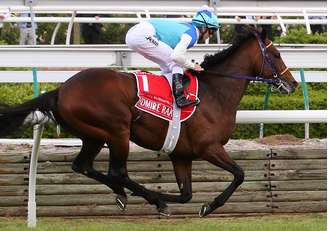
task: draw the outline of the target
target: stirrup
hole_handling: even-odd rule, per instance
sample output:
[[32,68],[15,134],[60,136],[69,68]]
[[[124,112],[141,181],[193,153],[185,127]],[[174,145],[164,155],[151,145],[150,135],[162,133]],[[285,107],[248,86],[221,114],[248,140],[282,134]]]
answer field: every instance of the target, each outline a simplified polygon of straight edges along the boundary
[[194,105],[197,106],[200,102],[200,100],[198,98],[194,100],[190,100],[186,99],[187,98],[183,95],[180,95],[180,96],[176,98],[176,103],[179,108],[185,107],[190,105]]
[[173,94],[176,99],[180,97],[179,96],[183,94],[184,88],[182,84],[182,79],[183,75],[181,74],[175,73],[177,74],[173,74],[173,77],[172,82],[173,80],[172,90]]

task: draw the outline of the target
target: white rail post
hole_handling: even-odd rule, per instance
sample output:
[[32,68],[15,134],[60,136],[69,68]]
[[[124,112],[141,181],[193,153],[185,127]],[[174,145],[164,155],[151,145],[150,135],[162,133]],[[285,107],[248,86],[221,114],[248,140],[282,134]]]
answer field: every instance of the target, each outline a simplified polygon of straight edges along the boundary
[[33,128],[34,143],[33,145],[30,162],[29,172],[28,203],[28,228],[32,228],[36,227],[36,221],[37,223],[36,214],[36,183],[37,167],[37,163],[39,154],[39,150],[42,133],[44,128],[44,124],[39,124],[41,125],[35,125]]
[[74,20],[76,16],[76,11],[73,11],[70,22],[69,23],[67,30],[66,45],[69,45],[70,44],[70,40],[73,26]]
[[307,34],[311,34],[312,33],[309,20],[308,15],[305,9],[302,10],[302,11],[304,15],[305,24],[306,26]]
[[[31,155],[29,170],[29,180],[28,201],[28,217],[27,224],[29,228],[33,228],[36,227],[36,183],[37,165],[39,150],[40,142],[42,134],[44,128],[43,124],[38,125],[38,124],[33,126],[33,136],[34,142]],[[37,70],[34,66],[32,69],[33,75],[33,80],[34,84],[33,85],[34,97],[37,97],[39,94],[38,84],[37,77]],[[34,45],[36,45],[36,40],[34,40]]]
[[33,10],[33,0],[29,0],[29,2],[30,6],[29,4],[30,15],[31,23],[32,33],[33,45],[36,45],[36,31],[35,16]]
[[282,30],[281,36],[282,34],[282,36],[286,36],[287,30],[285,25],[283,21],[281,16],[277,14],[276,15],[278,20],[281,28]]
[[61,24],[62,23],[57,23],[52,35],[51,39],[51,43],[49,44],[54,45],[55,44],[55,40],[59,29]]

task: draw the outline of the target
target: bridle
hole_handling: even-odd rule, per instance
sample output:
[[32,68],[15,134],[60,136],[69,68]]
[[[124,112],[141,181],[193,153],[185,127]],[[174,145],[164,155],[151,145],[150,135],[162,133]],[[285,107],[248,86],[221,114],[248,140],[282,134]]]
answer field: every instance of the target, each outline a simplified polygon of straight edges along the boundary
[[283,86],[282,78],[281,77],[290,69],[287,67],[282,71],[279,73],[276,68],[276,67],[272,61],[272,60],[268,54],[267,49],[273,45],[273,43],[271,40],[269,44],[265,45],[264,43],[257,32],[252,32],[256,38],[260,47],[261,52],[262,56],[262,61],[261,70],[258,76],[262,77],[263,75],[263,73],[264,67],[266,63],[270,65],[273,74],[273,78],[274,82],[271,84],[274,84],[277,88],[278,89]]
[[[269,84],[273,84],[278,89],[282,87],[283,83],[282,76],[288,71],[288,67],[287,67],[282,71],[279,73],[276,68],[276,67],[272,61],[272,60],[268,54],[267,49],[273,45],[273,44],[272,40],[268,45],[265,45],[264,43],[257,32],[253,31],[252,32],[253,34],[256,38],[260,47],[261,52],[262,56],[262,62],[261,69],[259,74],[255,76],[247,76],[241,75],[243,76],[235,75],[227,75],[220,73],[209,71],[204,70],[203,72],[214,74],[218,75],[219,74],[223,77],[236,79],[263,82]],[[264,78],[263,75],[264,67],[266,63],[271,67],[273,75],[273,78],[271,79]]]

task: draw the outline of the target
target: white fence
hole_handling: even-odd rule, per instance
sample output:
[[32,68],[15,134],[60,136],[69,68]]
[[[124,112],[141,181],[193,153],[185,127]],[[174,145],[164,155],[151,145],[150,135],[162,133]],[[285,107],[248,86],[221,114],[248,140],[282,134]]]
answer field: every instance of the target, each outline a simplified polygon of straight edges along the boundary
[[[5,67],[90,67],[108,67],[112,66],[127,67],[138,67],[143,68],[150,67],[154,67],[154,63],[146,59],[140,55],[132,51],[126,45],[103,45],[83,46],[72,45],[68,46],[41,46],[33,47],[11,46],[0,46],[0,66]],[[319,45],[307,44],[303,45],[291,44],[276,44],[287,66],[291,68],[327,68],[327,50],[326,45]],[[209,44],[205,45],[199,45],[188,50],[187,57],[201,63],[205,54],[212,54],[228,46],[227,44]]]
[[[219,20],[220,24],[258,24],[297,25],[306,25],[306,23],[313,24],[327,24],[327,19],[322,19],[293,18],[261,19],[257,20],[253,19],[242,19],[239,21],[234,18],[224,18],[219,16]],[[105,17],[93,17],[74,17],[74,23],[115,23],[120,24],[124,23],[131,24],[135,24],[146,18],[138,17],[133,18],[131,17],[119,17],[115,18]],[[56,17],[34,17],[35,22],[40,23],[69,23],[73,20],[71,17],[58,16]],[[20,22],[30,22],[32,18],[26,17],[9,17],[4,20],[4,22],[11,22],[15,23]],[[239,16],[253,15],[266,16],[281,16],[280,14],[274,13],[246,13],[240,12]],[[192,21],[190,17],[182,18],[184,17],[173,17],[169,20],[175,20],[184,22],[188,22]],[[234,16],[238,13],[225,13],[226,16]],[[295,16],[304,17],[304,14],[295,14]],[[320,16],[318,17],[323,17],[323,14],[314,14]],[[91,12],[95,15],[95,11],[88,12],[91,14]],[[176,14],[180,12],[171,12]],[[286,15],[286,16],[290,17],[290,14]],[[140,15],[144,13],[141,11]],[[131,14],[134,12],[130,12]],[[150,15],[149,13],[146,14]]]
[[[73,23],[137,23],[146,18],[157,17],[170,16],[169,18],[181,21],[190,21],[192,16],[201,5],[210,5],[214,8],[221,24],[276,24],[281,26],[284,35],[287,29],[287,25],[295,25],[300,24],[306,26],[307,34],[311,33],[311,24],[327,24],[327,16],[326,18],[327,7],[325,1],[311,1],[310,5],[308,1],[297,1],[297,8],[293,1],[217,1],[219,0],[203,1],[198,0],[190,1],[106,1],[102,0],[94,1],[92,5],[87,1],[57,1],[47,0],[41,1],[31,0],[36,3],[29,6],[23,4],[23,1],[10,1],[2,0],[0,3],[0,11],[8,11],[11,13],[32,12],[36,12],[36,17],[31,18],[27,17],[18,17],[12,15],[4,20],[4,22],[27,22],[32,20],[38,23],[57,23],[57,28],[63,23],[68,23],[66,44],[69,44]],[[264,18],[258,20],[252,19],[244,19],[238,20],[234,17],[237,16],[264,16]],[[103,16],[91,17],[76,17],[79,14],[98,14]],[[41,16],[37,14],[54,14],[51,16]],[[108,17],[113,14],[120,15],[120,17]],[[55,29],[53,33],[53,39],[56,36],[57,30]],[[217,35],[220,36],[218,31]]]
[[[72,5],[61,4],[51,5],[36,5],[31,8],[27,6],[7,5],[0,3],[0,10],[7,10],[11,13],[16,13],[27,12],[31,10],[37,14],[55,14],[50,17],[40,16],[33,18],[37,22],[64,23],[70,23],[73,21],[79,23],[137,23],[144,18],[170,16],[170,18],[181,21],[190,21],[190,19],[202,4],[195,5],[188,3],[182,1],[185,5],[181,7],[175,6],[170,6],[170,4],[163,4],[160,0],[156,6],[143,4],[136,6],[123,4],[121,5],[115,5],[111,0],[109,5],[81,5],[76,3]],[[215,9],[221,24],[279,24],[284,26],[286,24],[326,24],[326,7],[324,3],[319,7],[303,7],[299,3],[297,7],[283,7],[280,2],[278,7],[268,7],[250,6],[247,0],[247,5],[243,6],[241,2],[232,7],[225,7],[221,2],[217,4]],[[240,22],[233,17],[236,16],[272,16],[274,19],[262,19],[258,20],[248,19],[242,19]],[[32,18],[11,16],[3,20],[6,22],[21,22],[30,21]],[[100,14],[100,17],[70,17],[66,14]],[[120,17],[108,17],[108,14],[112,14],[120,15]],[[171,5],[175,2],[172,0]],[[199,3],[205,1],[198,1]]]

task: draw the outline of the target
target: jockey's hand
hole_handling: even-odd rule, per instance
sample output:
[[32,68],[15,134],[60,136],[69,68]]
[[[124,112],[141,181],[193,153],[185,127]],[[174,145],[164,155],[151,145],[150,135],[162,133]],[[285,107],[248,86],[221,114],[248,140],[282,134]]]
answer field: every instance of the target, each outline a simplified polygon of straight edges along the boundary
[[199,64],[195,64],[194,68],[192,69],[195,71],[199,72],[204,70]]

